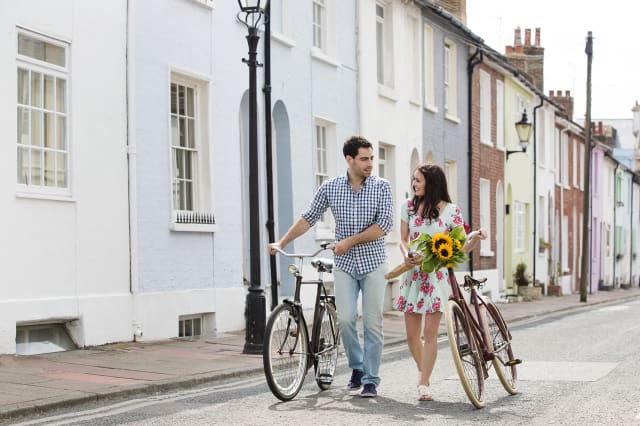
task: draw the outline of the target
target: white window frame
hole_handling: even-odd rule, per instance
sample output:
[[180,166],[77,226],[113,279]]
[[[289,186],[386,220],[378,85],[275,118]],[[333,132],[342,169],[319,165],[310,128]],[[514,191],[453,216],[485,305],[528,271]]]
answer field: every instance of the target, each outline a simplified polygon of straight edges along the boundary
[[[183,315],[179,317],[178,326],[178,338],[185,339],[198,339],[206,335],[204,330],[205,320],[204,315]],[[199,322],[199,329],[200,333],[198,334],[195,333],[195,324]],[[189,322],[191,325],[191,334],[187,335],[187,325]]]
[[444,167],[444,171],[447,181],[447,185],[450,197],[453,203],[456,203],[458,199],[458,183],[457,162],[454,160],[445,160]]
[[578,168],[579,162],[577,157],[578,155],[578,142],[575,138],[572,142],[572,163],[571,161],[572,175],[573,187],[576,188],[578,187]]
[[480,90],[480,139],[481,143],[493,147],[493,143],[491,131],[492,131],[492,115],[491,106],[492,102],[491,91],[491,75],[487,72],[481,69],[479,74]]
[[336,32],[336,11],[335,0],[313,0],[312,31],[312,39],[311,56],[316,59],[335,67],[339,66],[336,56],[337,47]]
[[408,17],[409,25],[409,31],[407,35],[409,39],[407,55],[410,62],[410,67],[409,71],[410,75],[410,79],[409,98],[411,102],[419,106],[421,105],[420,92],[421,94],[421,77],[420,58],[417,52],[420,52],[420,27],[419,16],[410,13]]
[[525,251],[526,213],[526,204],[522,202],[518,201],[513,201],[513,224],[514,252],[521,253]]
[[[215,232],[217,228],[213,211],[211,168],[209,160],[210,144],[209,113],[209,81],[206,77],[197,76],[180,70],[172,69],[169,76],[168,89],[168,105],[167,112],[169,133],[168,137],[169,159],[169,170],[171,202],[171,219],[170,229],[174,231]],[[177,181],[174,152],[191,152],[192,206],[177,205],[176,194]],[[181,114],[179,109],[172,110],[172,85],[176,85],[177,90],[181,87],[193,89],[193,115],[186,117],[187,113]],[[185,124],[187,139],[190,131],[194,133],[192,147],[179,147],[174,144],[175,133],[173,122],[182,118],[187,123],[193,120],[193,129],[189,129]],[[179,102],[177,94],[175,102]]]
[[569,160],[568,162],[569,142],[569,138],[567,132],[561,134],[561,167],[561,183],[565,188],[569,188],[569,173],[568,168]]
[[491,249],[491,223],[492,219],[491,214],[491,181],[480,177],[479,184],[480,206],[479,210],[480,214],[480,226],[485,232],[488,238],[481,240],[480,249],[480,255],[489,257],[495,255]]
[[547,224],[546,226],[547,218],[547,200],[545,196],[538,196],[538,211],[539,211],[537,220],[538,230],[537,229],[538,237],[538,241],[535,243],[538,244],[538,251],[540,255],[544,255],[544,252],[540,252],[539,241],[540,239],[544,240],[548,242],[546,234]]
[[496,148],[504,151],[505,147],[504,128],[504,83],[500,80],[496,80]]
[[554,137],[554,176],[556,185],[560,185],[561,181],[561,171],[560,167],[561,165],[560,161],[561,149],[561,140],[562,132],[559,128],[555,128]]
[[445,37],[443,49],[444,50],[443,69],[444,103],[445,118],[458,122],[459,122],[457,100],[457,47],[454,41]]
[[292,19],[290,9],[290,0],[281,0],[278,2],[271,2],[271,11],[270,18],[272,23],[271,30],[271,34],[272,38],[287,47],[291,48],[296,46],[296,42],[292,37]]
[[[22,70],[27,72],[27,100],[25,104],[16,97],[16,120],[19,116],[18,111],[22,112],[22,125],[26,117],[26,141],[24,140],[25,132],[20,133],[16,124],[16,196],[38,197],[65,200],[71,200],[71,190],[72,184],[70,126],[71,113],[69,100],[71,75],[69,69],[70,43],[18,28],[16,34],[16,71]],[[21,36],[64,49],[64,64],[60,65],[20,53],[18,41]],[[32,92],[33,74],[40,75],[39,105],[33,105]],[[45,81],[53,78],[52,97],[53,107],[47,107],[46,102]],[[32,122],[34,113],[41,116],[38,141],[34,144]],[[64,81],[62,104],[58,106],[58,81]],[[47,127],[53,134],[53,146],[45,146]],[[53,185],[47,185],[47,175],[50,170]],[[34,182],[34,169],[39,169],[38,182]],[[52,170],[48,168],[47,157],[53,162]],[[20,172],[25,166],[29,173],[25,174]],[[62,127],[64,133],[60,139],[59,131]],[[57,183],[62,172],[62,184]],[[58,168],[58,162],[62,162],[63,166]],[[37,153],[38,161],[32,157]],[[15,86],[20,89],[18,80]],[[40,164],[37,168],[34,160]],[[24,163],[26,157],[27,164]]]
[[[314,149],[313,153],[314,163],[313,167],[314,173],[314,185],[316,190],[321,183],[336,175],[337,171],[336,156],[337,156],[336,133],[336,123],[320,118],[315,118],[314,123]],[[329,208],[322,216],[316,225],[316,239],[321,240],[335,237],[335,218]]]
[[438,110],[436,106],[435,93],[435,58],[434,39],[433,28],[424,22],[423,27],[423,58],[424,80],[423,84],[424,88],[424,108],[432,112],[437,113]]
[[[579,158],[578,162],[580,166],[579,167],[580,172],[578,176],[578,186],[580,190],[584,190],[584,186],[585,158],[585,146],[582,142],[579,146]],[[594,191],[597,195],[597,185],[596,183]],[[593,176],[597,181],[597,174]]]
[[[393,13],[391,4],[384,1],[377,1],[375,4],[376,30],[375,47],[376,45],[376,60],[377,82],[379,86],[384,86],[388,88],[394,88],[394,57],[393,34]],[[378,14],[379,8],[383,11],[382,16]]]

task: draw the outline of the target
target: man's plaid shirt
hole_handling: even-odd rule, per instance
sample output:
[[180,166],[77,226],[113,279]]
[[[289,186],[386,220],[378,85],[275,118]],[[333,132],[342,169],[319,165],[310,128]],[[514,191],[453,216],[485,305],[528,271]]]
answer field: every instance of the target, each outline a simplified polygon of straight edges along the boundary
[[[373,224],[378,224],[385,234],[389,232],[393,224],[393,212],[391,187],[387,180],[376,176],[367,177],[357,193],[353,191],[346,174],[324,182],[316,192],[307,211],[301,216],[312,226],[318,221],[326,210],[330,208],[335,218],[336,225],[335,234],[336,241],[340,241],[363,231]],[[336,267],[347,273],[366,274],[376,269],[386,258],[384,236],[374,240],[356,245],[344,254],[335,258]]]

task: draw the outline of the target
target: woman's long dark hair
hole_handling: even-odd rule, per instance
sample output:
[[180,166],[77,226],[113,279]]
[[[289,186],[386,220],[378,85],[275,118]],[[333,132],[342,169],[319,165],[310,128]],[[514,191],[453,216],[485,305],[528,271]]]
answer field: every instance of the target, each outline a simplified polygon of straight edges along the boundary
[[413,203],[415,214],[420,211],[423,218],[428,219],[438,219],[439,213],[437,206],[439,202],[444,201],[451,203],[450,194],[449,196],[446,177],[442,169],[438,165],[426,163],[416,168],[423,176],[425,181],[424,196],[417,196],[414,191]]

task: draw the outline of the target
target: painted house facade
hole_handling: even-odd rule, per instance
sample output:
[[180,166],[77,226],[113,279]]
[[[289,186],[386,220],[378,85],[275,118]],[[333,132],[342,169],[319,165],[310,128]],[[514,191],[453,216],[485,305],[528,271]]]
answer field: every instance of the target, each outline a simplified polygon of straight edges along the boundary
[[126,2],[118,0],[101,5],[99,9],[81,2],[63,1],[53,3],[37,1],[5,2],[0,7],[0,27],[5,35],[1,40],[0,89],[5,95],[0,105],[5,144],[0,149],[0,205],[7,225],[0,249],[0,263],[4,276],[0,302],[0,353],[26,354],[131,339],[131,296],[129,282],[128,197],[126,143]]

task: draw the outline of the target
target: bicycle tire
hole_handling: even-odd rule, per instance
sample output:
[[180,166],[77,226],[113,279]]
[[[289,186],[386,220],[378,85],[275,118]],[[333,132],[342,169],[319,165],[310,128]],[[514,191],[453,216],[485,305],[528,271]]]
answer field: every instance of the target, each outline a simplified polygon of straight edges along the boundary
[[329,300],[318,308],[321,309],[320,324],[316,325],[318,331],[315,335],[313,347],[317,354],[314,359],[314,367],[316,382],[318,386],[321,390],[327,390],[333,382],[334,375],[337,364],[339,340],[339,331],[337,325],[337,319],[336,308],[334,302]]
[[518,393],[517,364],[506,365],[508,361],[515,360],[513,353],[510,334],[506,323],[497,307],[492,301],[487,299],[485,302],[487,308],[486,315],[490,336],[491,350],[494,355],[492,363],[497,376],[504,388],[509,394],[514,395]]
[[478,345],[466,319],[463,311],[456,301],[451,300],[447,303],[446,310],[446,317],[448,340],[455,366],[463,388],[469,400],[476,408],[480,408],[484,407],[484,374],[482,366],[482,358],[478,351]]
[[283,401],[288,401],[294,398],[302,387],[308,368],[309,345],[307,328],[300,311],[290,304],[282,303],[276,307],[270,315],[265,330],[265,338],[263,350],[263,361],[265,376],[271,392],[279,399]]

